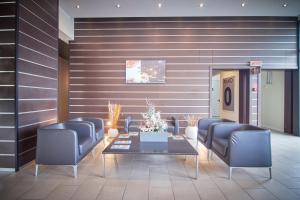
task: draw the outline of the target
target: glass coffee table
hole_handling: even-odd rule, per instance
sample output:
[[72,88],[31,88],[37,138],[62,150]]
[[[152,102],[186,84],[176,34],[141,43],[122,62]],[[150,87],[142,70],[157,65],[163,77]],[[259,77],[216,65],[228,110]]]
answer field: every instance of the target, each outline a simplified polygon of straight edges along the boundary
[[169,136],[168,142],[140,142],[139,134],[135,133],[136,134],[119,134],[116,138],[111,141],[107,147],[102,151],[103,161],[103,177],[105,177],[105,155],[110,154],[140,155],[142,154],[161,155],[174,155],[195,156],[195,167],[196,165],[195,174],[195,178],[198,179],[198,153],[196,149],[190,144],[184,136]]

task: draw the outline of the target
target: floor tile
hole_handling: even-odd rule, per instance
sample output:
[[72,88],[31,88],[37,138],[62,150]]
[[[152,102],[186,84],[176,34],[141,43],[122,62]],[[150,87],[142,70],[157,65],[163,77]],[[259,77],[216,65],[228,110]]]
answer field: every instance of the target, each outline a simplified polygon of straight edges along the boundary
[[75,192],[77,190],[78,186],[74,186],[71,185],[67,186],[57,186],[55,190],[49,194],[47,198],[45,199],[48,200],[69,200]]
[[265,189],[247,189],[246,191],[248,192],[251,197],[255,200],[278,200],[277,198],[268,191]]

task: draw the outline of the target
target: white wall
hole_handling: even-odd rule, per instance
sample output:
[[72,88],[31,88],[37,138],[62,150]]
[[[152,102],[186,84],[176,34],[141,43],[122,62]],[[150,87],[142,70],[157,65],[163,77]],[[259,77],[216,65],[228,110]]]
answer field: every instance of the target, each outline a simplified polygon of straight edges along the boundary
[[74,21],[73,17],[72,17],[65,12],[60,6],[59,8],[59,38],[61,39],[67,43],[70,41],[68,40],[74,40]]
[[284,131],[284,79],[284,71],[282,70],[268,70],[272,72],[272,84],[266,84],[267,77],[267,73],[266,71],[262,71],[261,78],[261,126],[282,132]]
[[212,117],[220,117],[220,73],[217,74],[212,76],[212,97],[211,101],[212,111]]
[[[239,121],[239,72],[238,70],[234,70],[232,71],[222,71],[220,75],[220,80],[221,78],[220,84],[221,82],[220,95],[220,117],[236,121]],[[231,111],[223,110],[223,103],[224,99],[223,94],[223,79],[226,78],[231,77],[234,76],[234,111]]]

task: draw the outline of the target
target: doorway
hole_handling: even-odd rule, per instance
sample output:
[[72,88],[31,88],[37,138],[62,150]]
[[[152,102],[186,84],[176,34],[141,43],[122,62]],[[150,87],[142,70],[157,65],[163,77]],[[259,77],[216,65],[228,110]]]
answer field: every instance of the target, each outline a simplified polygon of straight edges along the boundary
[[250,93],[250,69],[240,69],[236,70],[224,69],[212,69],[211,84],[211,116],[214,117],[224,118],[228,119],[242,123],[249,123],[249,115]]
[[284,132],[285,110],[285,70],[262,70],[261,75],[261,126],[272,130],[280,132]]

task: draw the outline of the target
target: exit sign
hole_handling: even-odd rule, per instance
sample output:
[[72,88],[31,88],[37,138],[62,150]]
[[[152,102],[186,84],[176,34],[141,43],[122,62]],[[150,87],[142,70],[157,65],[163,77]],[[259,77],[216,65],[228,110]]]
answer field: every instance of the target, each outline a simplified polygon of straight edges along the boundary
[[253,67],[262,67],[262,61],[250,61],[250,66]]

